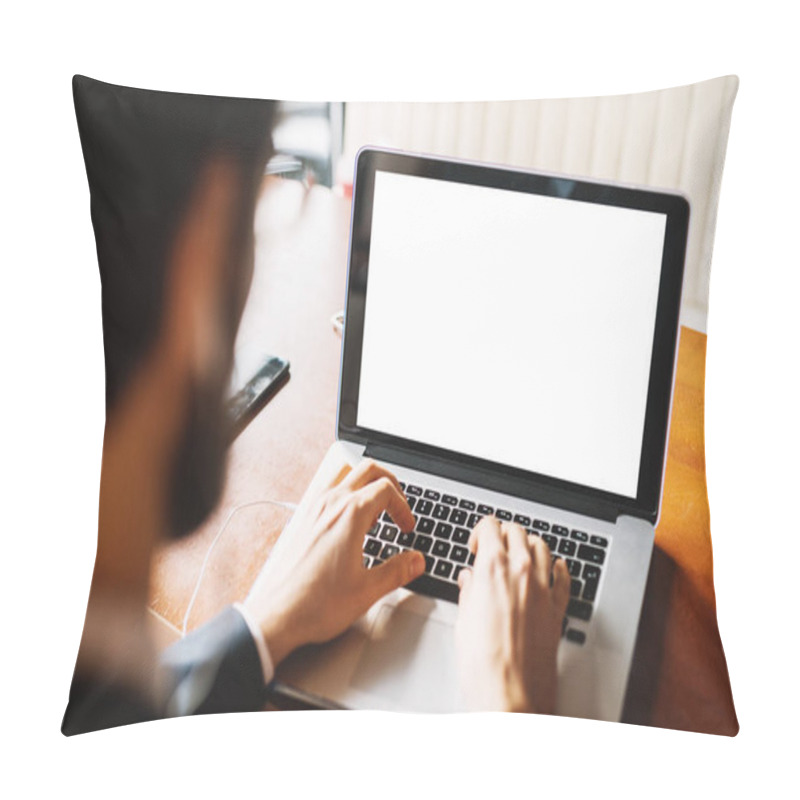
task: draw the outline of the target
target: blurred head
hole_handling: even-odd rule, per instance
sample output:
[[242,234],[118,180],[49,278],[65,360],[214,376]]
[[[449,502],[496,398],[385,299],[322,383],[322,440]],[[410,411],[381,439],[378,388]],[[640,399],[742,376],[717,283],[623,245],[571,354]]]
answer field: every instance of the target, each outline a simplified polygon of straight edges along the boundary
[[[271,154],[272,103],[267,101],[209,97],[129,89],[76,77],[73,82],[77,118],[92,197],[92,214],[101,274],[108,419],[113,417],[133,379],[155,349],[163,346],[179,307],[183,309],[177,336],[189,344],[175,350],[175,368],[185,375],[166,495],[166,533],[175,537],[193,530],[214,507],[222,487],[227,439],[223,413],[236,333],[252,276],[254,211],[266,162]],[[187,293],[198,295],[190,304],[182,303]]]

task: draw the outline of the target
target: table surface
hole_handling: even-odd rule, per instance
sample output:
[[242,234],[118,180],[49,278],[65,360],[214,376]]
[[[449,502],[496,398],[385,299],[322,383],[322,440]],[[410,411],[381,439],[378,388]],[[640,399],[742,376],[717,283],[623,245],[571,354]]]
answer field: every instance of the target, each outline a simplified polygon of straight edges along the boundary
[[[227,520],[227,527],[214,548],[186,625],[190,631],[230,603],[243,600],[292,513],[275,502],[297,503],[334,438],[341,340],[330,319],[344,304],[350,201],[320,186],[306,192],[300,184],[285,181],[263,193],[256,217],[257,241],[256,270],[237,345],[245,365],[258,353],[274,353],[291,361],[291,378],[237,439],[230,449],[226,485],[219,507],[195,535],[162,548],[154,560],[150,607],[156,635],[164,645],[179,635],[208,548]],[[662,507],[623,716],[624,722],[731,735],[738,731],[725,658],[717,627],[704,455],[704,387],[706,336],[683,326],[681,334]],[[228,519],[233,508],[254,501],[268,501],[242,508]]]

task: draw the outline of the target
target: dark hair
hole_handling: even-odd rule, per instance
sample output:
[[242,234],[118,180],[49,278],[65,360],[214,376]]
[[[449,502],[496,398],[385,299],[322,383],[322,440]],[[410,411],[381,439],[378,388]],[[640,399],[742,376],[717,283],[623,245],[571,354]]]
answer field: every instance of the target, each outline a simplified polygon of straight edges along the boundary
[[222,156],[235,164],[242,179],[238,221],[229,258],[233,268],[251,236],[256,198],[270,149],[274,105],[271,101],[194,95],[137,89],[108,84],[77,75],[73,79],[73,97],[91,197],[91,212],[101,277],[107,408],[113,407],[136,366],[153,345],[161,324],[167,260],[191,193],[204,165],[213,157]]

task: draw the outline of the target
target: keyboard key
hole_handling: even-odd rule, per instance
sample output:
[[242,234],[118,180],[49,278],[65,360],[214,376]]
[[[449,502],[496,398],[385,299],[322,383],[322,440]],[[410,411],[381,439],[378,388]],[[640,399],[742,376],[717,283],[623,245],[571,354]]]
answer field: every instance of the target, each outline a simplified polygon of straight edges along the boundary
[[468,529],[456,527],[454,531],[452,537],[452,541],[459,544],[466,544],[468,541],[470,536],[470,532]]
[[415,503],[417,498],[416,498],[412,496],[407,496],[406,500],[410,509],[413,511]]
[[420,500],[416,503],[416,507],[415,511],[418,516],[429,516],[433,508],[433,502],[425,500]]
[[447,542],[442,540],[438,540],[434,542],[432,551],[432,555],[444,558],[448,556],[450,549],[450,544]]
[[595,535],[590,536],[590,543],[597,546],[602,547],[607,547],[608,543],[607,539],[603,537]]
[[419,497],[423,496],[423,491],[420,487],[413,485],[408,485],[405,490],[406,494]]
[[543,540],[547,543],[551,550],[555,550],[557,546],[558,541],[556,537],[550,534],[546,533],[542,535]]
[[449,539],[452,533],[453,529],[451,525],[443,522],[439,522],[436,526],[434,532],[434,536],[444,539]]
[[513,517],[510,511],[499,509],[495,510],[495,516],[502,521],[511,521]]
[[579,577],[581,573],[581,563],[576,560],[568,558],[566,561],[569,573],[571,577]]
[[464,567],[460,565],[456,565],[452,576],[452,580],[456,582],[460,573]]
[[391,525],[384,525],[382,530],[379,536],[380,539],[387,542],[394,542],[398,533],[398,529]]
[[584,632],[571,628],[567,630],[566,636],[567,640],[575,643],[581,645],[585,643],[586,636]]
[[383,560],[379,558],[373,558],[371,567],[374,568],[382,564]]
[[471,552],[468,558],[468,566],[472,567],[474,565],[475,559],[475,554]]
[[370,566],[371,562],[371,558],[367,556],[364,556],[362,560],[362,561],[364,568],[368,569]]
[[453,568],[453,565],[446,561],[438,560],[434,569],[434,574],[439,577],[445,578],[449,578]]
[[389,511],[385,511],[381,516],[380,519],[385,522],[392,523],[393,521],[391,517],[388,512]]
[[467,512],[463,510],[458,509],[454,509],[450,515],[450,520],[454,525],[458,525],[462,526],[466,523],[467,519]]
[[583,587],[581,581],[576,579],[572,579],[570,586],[570,593],[571,597],[581,597],[581,591]]
[[467,527],[471,529],[475,527],[482,518],[482,516],[476,513],[472,513],[469,517],[467,523]]
[[583,567],[583,578],[588,581],[593,580],[599,580],[600,575],[601,571],[598,567],[591,564],[585,564]]
[[588,603],[582,601],[575,598],[571,598],[568,604],[567,610],[566,612],[568,616],[574,617],[588,622],[592,613],[592,606]]
[[571,538],[577,541],[582,542],[588,542],[588,534],[582,531],[576,530],[572,530],[571,534]]
[[432,516],[436,519],[441,520],[447,520],[450,514],[450,508],[443,504],[438,504],[434,507]]
[[465,499],[461,499],[459,502],[459,508],[469,511],[473,511],[477,508],[475,502]]
[[554,524],[551,529],[554,534],[561,536],[568,536],[569,531],[566,527],[559,525]]
[[531,521],[530,517],[520,514],[516,514],[514,517],[514,522],[523,526],[527,527],[531,525]]
[[469,555],[469,550],[466,548],[455,544],[452,548],[450,555],[451,560],[462,564],[466,562]]
[[405,492],[406,486],[406,484],[402,481],[398,481],[398,483],[402,491]]
[[425,557],[425,572],[430,573],[433,571],[435,563],[435,559],[427,554]]
[[382,559],[386,560],[398,554],[400,551],[398,547],[392,544],[386,544],[383,549],[380,555]]
[[443,494],[441,499],[442,503],[444,503],[448,505],[453,506],[457,505],[458,499],[454,496],[447,494]]
[[583,592],[582,596],[584,600],[591,602],[595,600],[599,581],[595,579],[596,580],[586,581]]
[[568,539],[560,539],[558,546],[558,552],[563,555],[568,556],[574,556],[577,548],[577,546],[575,542]]
[[542,520],[537,519],[533,521],[533,528],[540,531],[549,531],[550,527],[549,523]]
[[426,534],[432,533],[436,523],[434,520],[428,517],[423,517],[418,519],[416,527],[416,532]]
[[477,512],[482,515],[494,515],[494,509],[490,506],[483,504],[479,504],[477,507]]
[[584,561],[602,565],[605,559],[606,553],[605,551],[585,544],[581,544],[578,549],[578,558]]
[[380,530],[381,526],[379,522],[376,521],[366,534],[369,536],[376,536]]
[[366,542],[363,549],[367,555],[374,556],[378,555],[381,549],[381,545],[379,541],[373,538],[369,538]]
[[427,553],[430,551],[433,541],[430,537],[422,535],[417,535],[414,541],[413,549],[417,550],[423,553]]
[[423,494],[423,497],[428,500],[437,501],[440,499],[440,493],[434,490],[426,489]]
[[400,532],[396,540],[398,545],[404,547],[410,547],[415,539],[415,535],[413,531],[409,532]]

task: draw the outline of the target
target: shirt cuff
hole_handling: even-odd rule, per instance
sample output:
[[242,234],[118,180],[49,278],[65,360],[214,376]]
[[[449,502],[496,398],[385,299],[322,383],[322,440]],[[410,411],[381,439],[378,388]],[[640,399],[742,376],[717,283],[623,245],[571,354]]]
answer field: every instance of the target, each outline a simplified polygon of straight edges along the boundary
[[241,603],[236,603],[232,606],[243,618],[251,634],[254,641],[260,658],[265,685],[269,684],[273,679],[275,672],[273,663],[263,635],[258,625],[254,622],[252,618]]

